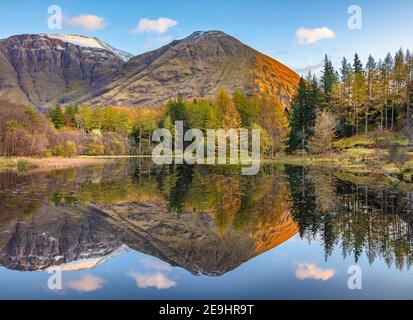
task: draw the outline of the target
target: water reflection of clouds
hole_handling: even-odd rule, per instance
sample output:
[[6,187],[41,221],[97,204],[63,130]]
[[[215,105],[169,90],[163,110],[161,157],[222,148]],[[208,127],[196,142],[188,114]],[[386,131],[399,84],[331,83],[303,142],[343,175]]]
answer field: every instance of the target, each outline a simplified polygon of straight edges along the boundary
[[164,289],[168,289],[174,287],[177,283],[173,280],[168,277],[167,273],[173,270],[169,264],[154,258],[146,257],[141,259],[141,263],[146,272],[139,273],[141,272],[130,272],[128,275],[134,279],[138,287],[144,289],[149,288]]
[[77,280],[68,280],[64,282],[64,287],[74,290],[78,292],[92,292],[97,290],[102,289],[105,282],[102,278],[88,274]]
[[311,279],[315,280],[326,281],[330,279],[335,275],[336,271],[335,269],[325,269],[317,266],[317,265],[310,263],[299,263],[296,268],[295,273],[297,279],[304,280]]
[[130,275],[136,282],[137,286],[144,289],[148,288],[167,289],[174,287],[177,283],[174,281],[170,279],[163,273],[143,274],[142,274],[134,272],[130,273]]
[[154,270],[162,272],[167,272],[171,271],[171,269],[170,265],[166,263],[156,259],[144,258],[141,260],[145,269]]

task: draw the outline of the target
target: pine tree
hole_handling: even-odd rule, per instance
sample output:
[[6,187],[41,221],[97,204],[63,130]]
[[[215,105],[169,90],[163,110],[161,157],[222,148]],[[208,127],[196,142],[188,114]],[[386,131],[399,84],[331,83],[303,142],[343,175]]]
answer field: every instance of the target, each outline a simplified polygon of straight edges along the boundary
[[327,55],[325,55],[324,62],[324,67],[322,73],[321,82],[321,86],[324,97],[324,107],[329,105],[328,104],[330,103],[331,99],[332,90],[334,85],[337,81],[338,79],[332,63],[329,59]]
[[353,104],[355,115],[355,121],[356,131],[358,134],[359,124],[359,114],[362,107],[364,103],[365,95],[365,83],[363,66],[357,52],[354,57],[353,69],[354,71],[354,77],[352,85],[352,96]]
[[413,58],[409,50],[407,50],[405,59],[406,61],[406,116],[407,126],[410,133],[411,130],[411,111],[413,107]]
[[406,63],[406,71],[407,83],[409,84],[412,79],[413,65],[413,58],[411,53],[409,49],[408,51],[407,49],[405,57]]
[[346,81],[353,71],[351,64],[349,63],[345,57],[342,59],[340,71],[341,75],[341,81],[344,83]]
[[319,90],[317,84],[314,79],[310,84],[305,79],[301,78],[299,84],[297,94],[293,100],[289,121],[290,128],[291,130],[288,144],[289,146],[288,151],[293,152],[299,149],[306,150],[308,149],[308,140],[311,135],[313,130],[317,105],[315,104],[319,102]]
[[57,106],[49,111],[48,116],[51,122],[52,122],[56,129],[58,129],[63,128],[65,124],[64,117],[64,113],[61,106],[59,105],[57,105]]
[[394,114],[394,104],[396,108],[396,112],[400,112],[399,111],[405,102],[406,95],[407,79],[407,74],[408,70],[403,50],[401,49],[395,54],[394,65],[394,81],[395,85],[394,94],[394,102],[392,105],[392,118],[394,117],[393,112]]
[[382,67],[381,71],[382,75],[383,101],[385,112],[385,129],[389,128],[388,113],[388,106],[390,102],[390,87],[391,79],[392,75],[391,75],[393,67],[393,59],[390,53],[388,53],[382,65]]
[[233,101],[240,116],[242,125],[245,128],[249,128],[257,121],[258,111],[255,103],[252,102],[247,95],[239,90],[235,90],[233,94]]
[[373,105],[373,88],[375,75],[376,67],[376,63],[372,55],[369,55],[368,60],[366,65],[367,81],[367,90],[368,100],[365,104],[365,133],[368,133],[368,124],[369,108],[371,109]]
[[354,73],[362,73],[363,71],[363,66],[361,61],[357,53],[356,53],[354,57],[353,67]]
[[348,136],[352,133],[351,118],[352,111],[351,108],[351,97],[352,75],[353,71],[352,66],[344,56],[341,62],[340,75],[339,80],[340,78],[341,83],[337,83],[334,89],[334,95],[336,110],[329,110],[336,114],[339,120],[339,127],[338,132],[341,137]]
[[166,114],[171,118],[172,123],[174,123],[177,121],[185,121],[186,119],[185,108],[185,104],[184,102],[181,94],[178,94],[177,99],[175,99],[168,101]]

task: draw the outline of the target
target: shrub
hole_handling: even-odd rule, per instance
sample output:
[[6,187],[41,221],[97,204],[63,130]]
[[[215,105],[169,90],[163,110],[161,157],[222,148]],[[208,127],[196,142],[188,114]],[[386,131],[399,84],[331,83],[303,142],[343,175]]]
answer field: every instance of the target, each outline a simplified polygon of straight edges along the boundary
[[75,157],[77,154],[77,149],[75,143],[72,141],[68,140],[66,143],[65,150],[65,156],[68,157]]
[[122,155],[126,154],[127,148],[129,141],[123,137],[119,134],[113,133],[104,133],[103,138],[103,142],[105,150],[105,155]]
[[388,160],[393,163],[394,163],[401,171],[403,166],[407,159],[406,148],[397,143],[393,143],[389,145],[388,154]]
[[84,154],[90,156],[101,156],[105,154],[105,148],[102,142],[98,141],[92,140],[86,146],[84,150]]
[[48,158],[53,156],[52,151],[47,149],[43,151],[43,157],[44,157]]
[[45,117],[32,108],[23,106],[0,100],[0,156],[26,156],[43,155],[43,151],[46,149],[50,149],[51,144],[50,141],[56,135]]
[[53,147],[52,153],[55,157],[56,156],[66,157],[66,152],[64,147],[60,145]]
[[18,160],[17,164],[17,168],[18,172],[27,172],[30,168],[31,167],[29,162],[26,160]]

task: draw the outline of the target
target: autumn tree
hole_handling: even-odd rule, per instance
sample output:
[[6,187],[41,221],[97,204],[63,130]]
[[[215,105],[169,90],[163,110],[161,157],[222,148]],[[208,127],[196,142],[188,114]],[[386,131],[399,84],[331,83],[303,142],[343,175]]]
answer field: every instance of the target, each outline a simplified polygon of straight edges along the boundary
[[337,121],[335,117],[330,112],[324,111],[317,116],[314,129],[314,133],[309,142],[309,148],[312,153],[323,153],[332,149],[334,139],[336,138],[337,125]]
[[239,114],[241,119],[241,123],[242,127],[246,128],[250,128],[257,120],[258,112],[257,108],[256,99],[251,99],[243,92],[239,90],[235,90],[233,94],[233,100],[236,108]]
[[359,131],[359,119],[361,110],[365,102],[366,93],[365,90],[366,89],[365,84],[365,77],[362,63],[357,53],[356,53],[354,57],[353,68],[353,72],[352,95],[352,100],[355,116],[355,121],[356,133],[360,132]]
[[369,109],[371,110],[373,106],[374,102],[374,86],[376,75],[376,63],[374,59],[370,54],[366,65],[367,92],[367,100],[365,104],[365,111],[364,109],[365,117],[365,133],[368,133],[368,125]]
[[259,113],[258,122],[260,126],[265,132],[263,132],[268,138],[268,147],[266,148],[268,156],[274,156],[277,151],[279,151],[284,139],[286,139],[288,134],[288,120],[283,107],[280,102],[272,97],[262,96],[259,108]]

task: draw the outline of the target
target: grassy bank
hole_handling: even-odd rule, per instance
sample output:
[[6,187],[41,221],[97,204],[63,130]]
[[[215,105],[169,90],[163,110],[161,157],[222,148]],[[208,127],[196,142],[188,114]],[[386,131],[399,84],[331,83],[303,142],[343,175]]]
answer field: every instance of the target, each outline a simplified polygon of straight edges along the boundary
[[[348,138],[339,140],[334,143],[334,147],[332,151],[319,155],[304,153],[292,154],[294,155],[279,154],[272,159],[265,160],[266,162],[306,166],[312,166],[327,167],[347,172],[351,172],[360,174],[364,173],[374,175],[398,175],[402,174],[410,182],[413,171],[413,153],[409,151],[408,145],[408,141],[395,134],[385,134],[379,137],[376,132],[369,134],[361,134]],[[403,151],[397,155],[390,155],[390,146],[395,144],[399,145]]]
[[73,168],[91,165],[97,165],[105,163],[112,160],[110,158],[98,157],[76,157],[70,158],[56,157],[44,158],[22,157],[18,157],[8,158],[0,157],[0,171],[5,171],[9,170],[23,172],[31,171],[40,172],[50,171],[69,168]]

